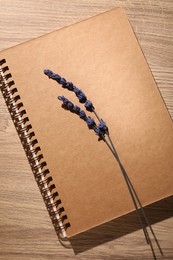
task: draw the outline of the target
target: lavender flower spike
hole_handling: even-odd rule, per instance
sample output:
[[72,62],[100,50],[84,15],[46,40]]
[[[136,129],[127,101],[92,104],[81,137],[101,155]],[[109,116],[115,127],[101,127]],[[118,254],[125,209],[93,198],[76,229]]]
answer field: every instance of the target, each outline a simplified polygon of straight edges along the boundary
[[58,99],[63,102],[64,107],[72,112],[73,112],[79,116],[79,117],[85,121],[88,126],[88,128],[94,130],[96,134],[101,138],[99,139],[103,139],[105,133],[103,129],[105,127],[105,123],[103,121],[101,126],[99,123],[98,127],[96,124],[94,120],[94,119],[89,116],[86,116],[86,113],[82,110],[78,106],[73,104],[73,103],[63,96],[58,96]]
[[64,108],[65,108],[76,114],[82,119],[86,121],[87,115],[86,117],[86,113],[82,110],[81,110],[79,106],[73,104],[73,103],[63,96],[58,96],[58,99],[63,102],[63,104]]
[[56,81],[60,84],[62,85],[62,87],[74,92],[78,98],[80,103],[84,103],[88,100],[87,99],[86,95],[82,92],[83,91],[79,89],[75,86],[74,86],[72,82],[68,82],[58,74],[55,73],[48,69],[46,69],[45,71],[44,69],[44,74],[48,76],[50,78]]

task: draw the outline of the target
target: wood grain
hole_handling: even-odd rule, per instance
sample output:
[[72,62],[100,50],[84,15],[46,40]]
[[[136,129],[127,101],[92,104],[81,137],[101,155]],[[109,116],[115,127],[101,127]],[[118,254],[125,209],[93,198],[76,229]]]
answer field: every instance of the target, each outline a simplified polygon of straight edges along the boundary
[[[101,226],[77,237],[71,241],[71,245],[67,242],[66,247],[62,246],[57,237],[50,220],[43,201],[20,142],[1,94],[0,95],[0,259],[4,260],[57,259],[152,259],[151,251],[145,242],[143,234],[137,223],[134,213]],[[45,0],[24,0],[0,0],[0,50],[4,49],[54,30],[84,19],[117,6],[124,7],[138,39],[142,49],[164,99],[171,116],[173,117],[173,0],[123,0],[119,1],[113,0],[76,0],[72,1],[68,0],[61,1]],[[153,226],[162,246],[165,255],[164,259],[173,259],[173,208],[172,210],[173,197],[152,205],[146,209],[149,218]]]

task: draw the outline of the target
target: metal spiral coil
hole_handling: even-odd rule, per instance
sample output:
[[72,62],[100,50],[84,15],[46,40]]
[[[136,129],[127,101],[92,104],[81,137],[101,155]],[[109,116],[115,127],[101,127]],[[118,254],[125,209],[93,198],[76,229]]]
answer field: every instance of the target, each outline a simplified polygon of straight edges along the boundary
[[46,190],[45,193],[43,189],[42,193],[43,197],[47,200],[48,199],[49,200],[53,199],[51,200],[55,200],[55,198],[59,196],[58,192],[55,192],[51,194],[52,193],[48,194]]
[[56,230],[59,232],[60,232],[64,230],[68,230],[66,229],[70,227],[70,223],[69,222],[61,226],[60,226],[58,221],[58,225],[55,226]]
[[30,120],[28,119],[30,118],[26,117],[24,118],[23,118],[19,120],[19,118],[16,118],[16,125],[22,127],[22,125],[26,125],[24,124]]
[[[56,188],[54,184],[50,185],[48,188],[44,188],[43,191],[46,192],[50,191],[50,192],[54,189]],[[42,182],[41,183],[42,185]]]
[[51,214],[49,214],[53,217],[57,215],[55,214],[61,215],[62,212],[64,212],[64,208],[62,207],[60,208],[56,211],[51,211]]
[[48,200],[47,202],[46,206],[47,204],[47,208],[52,209],[52,205],[53,207],[57,207],[62,203],[60,199],[57,200],[52,203],[51,204]]
[[[47,185],[52,181],[52,177],[50,176],[45,179],[43,180],[40,180],[40,184],[42,185],[47,184]],[[53,183],[52,185],[54,185]],[[55,188],[55,187],[54,186],[54,188]],[[45,189],[46,189],[46,188],[45,187]]]
[[2,68],[2,72],[5,73],[6,71],[10,71],[9,70],[8,66],[6,66]]
[[47,169],[47,164],[44,160],[44,157],[38,144],[38,140],[35,138],[35,134],[29,121],[26,111],[22,102],[21,103],[21,98],[16,87],[15,86],[15,82],[11,79],[12,77],[11,73],[9,73],[9,68],[6,64],[6,60],[2,59],[0,62],[0,87],[13,121],[22,143],[28,159],[43,197],[50,216],[57,232],[65,230],[71,225],[67,220],[67,215],[64,214],[64,208],[59,206],[63,203],[58,199],[59,195],[54,184],[48,168]]
[[13,116],[13,118],[17,120],[18,118],[23,117],[24,114],[26,114],[26,111],[24,110],[20,111],[16,111],[16,112]]
[[67,219],[67,215],[63,215],[62,217],[61,215],[61,219],[56,219],[56,216],[54,217],[51,218],[55,220],[54,221],[56,224],[60,222],[60,221],[63,222]]
[[37,176],[37,179],[44,177],[48,174],[49,174],[49,170],[47,169],[43,171],[42,170],[39,174],[38,172],[36,178]]

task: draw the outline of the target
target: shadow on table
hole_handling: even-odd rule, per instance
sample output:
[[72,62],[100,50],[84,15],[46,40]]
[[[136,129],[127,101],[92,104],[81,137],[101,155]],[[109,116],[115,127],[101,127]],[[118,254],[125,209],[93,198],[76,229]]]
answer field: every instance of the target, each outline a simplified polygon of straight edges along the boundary
[[[130,233],[141,229],[136,213],[137,212],[133,212],[126,215],[113,220],[94,228],[84,232],[69,239],[69,241],[73,249],[75,254],[78,254],[85,251],[95,247],[106,242],[116,239]],[[148,206],[144,207],[145,212],[149,220],[150,224],[153,224],[169,218],[173,216],[173,196],[170,197],[154,203]]]

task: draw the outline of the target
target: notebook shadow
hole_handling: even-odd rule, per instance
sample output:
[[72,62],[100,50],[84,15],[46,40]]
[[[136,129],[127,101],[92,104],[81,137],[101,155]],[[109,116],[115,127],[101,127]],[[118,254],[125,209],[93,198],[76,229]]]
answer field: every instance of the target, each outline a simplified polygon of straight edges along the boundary
[[[138,230],[141,229],[136,213],[137,212],[133,212],[106,223],[84,232],[69,239],[70,244],[73,249],[75,254],[78,254],[88,250],[104,243],[111,241]],[[173,196],[164,199],[160,201],[154,203],[148,206],[144,207],[145,212],[149,220],[150,224],[153,224],[169,218],[173,216]],[[61,240],[62,245],[66,246]]]

